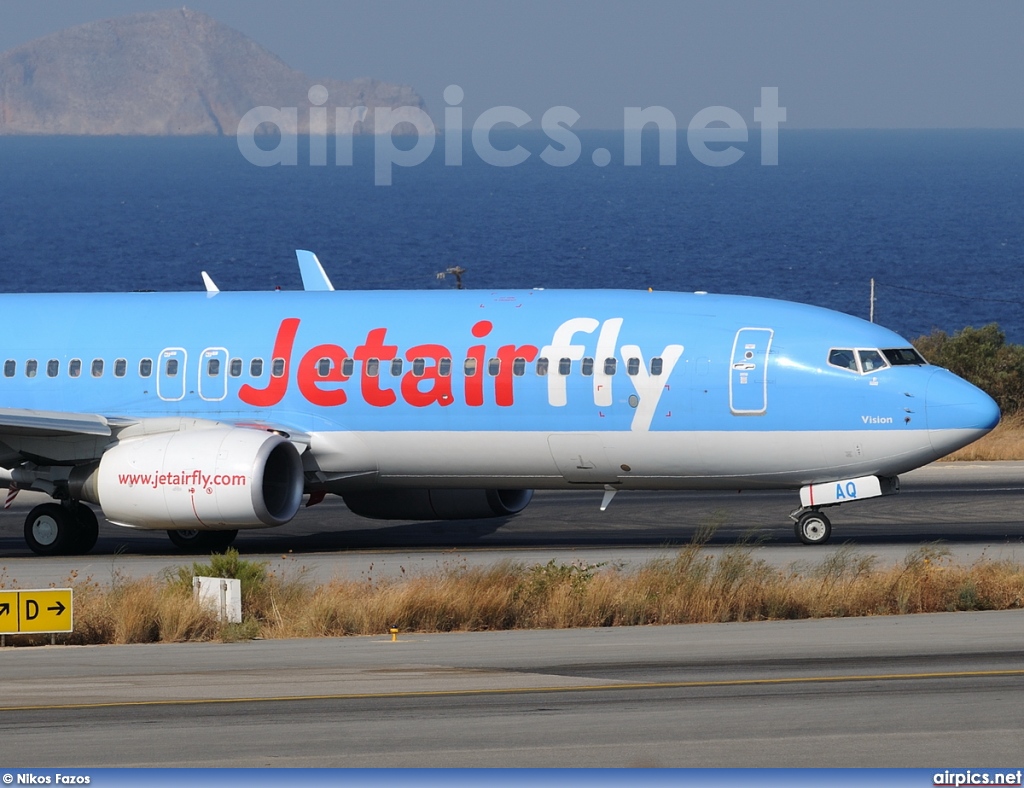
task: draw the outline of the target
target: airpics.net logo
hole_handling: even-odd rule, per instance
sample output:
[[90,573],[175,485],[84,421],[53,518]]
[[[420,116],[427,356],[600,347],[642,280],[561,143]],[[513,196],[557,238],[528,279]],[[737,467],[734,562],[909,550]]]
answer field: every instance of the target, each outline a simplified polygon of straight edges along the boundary
[[[464,158],[466,120],[461,106],[465,93],[459,85],[449,85],[444,92],[444,127],[439,131],[426,111],[416,106],[384,107],[335,107],[332,130],[329,126],[328,91],[323,85],[315,85],[308,91],[308,116],[301,121],[298,107],[277,108],[260,105],[241,117],[236,134],[239,150],[250,163],[262,167],[299,165],[299,129],[308,128],[310,166],[328,166],[328,137],[335,136],[334,166],[352,166],[354,134],[372,130],[374,140],[374,184],[391,186],[395,167],[409,168],[423,164],[433,152],[438,136],[443,136],[445,166],[462,166]],[[689,151],[697,161],[712,168],[735,165],[746,153],[736,145],[748,142],[750,132],[742,114],[727,106],[709,106],[696,113],[687,124],[686,138]],[[657,131],[659,165],[676,165],[678,125],[675,115],[663,106],[623,108],[623,164],[630,167],[642,165],[642,133],[651,127]],[[534,155],[520,144],[504,149],[496,147],[491,132],[501,125],[521,128],[534,120],[526,111],[514,106],[495,106],[484,111],[471,123],[469,137],[473,152],[482,162],[497,167],[515,167]],[[582,116],[569,106],[555,106],[542,113],[539,126],[550,142],[538,155],[543,162],[552,167],[566,167],[577,163],[583,154],[582,142],[573,128]],[[778,165],[778,125],[786,121],[786,108],[778,105],[778,87],[762,87],[760,105],[753,108],[753,117],[760,130],[760,163],[765,166]],[[612,151],[600,146],[589,153],[592,165],[603,168],[613,163]],[[273,148],[259,145],[277,134]],[[396,145],[396,137],[403,138],[403,146]]]

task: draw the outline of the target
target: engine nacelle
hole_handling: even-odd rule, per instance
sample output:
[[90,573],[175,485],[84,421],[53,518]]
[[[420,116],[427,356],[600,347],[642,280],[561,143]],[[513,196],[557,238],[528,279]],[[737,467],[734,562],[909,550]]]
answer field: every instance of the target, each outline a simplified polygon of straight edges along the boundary
[[534,490],[459,489],[398,489],[349,492],[342,495],[351,512],[364,517],[377,519],[426,520],[486,519],[516,514],[524,509],[532,499]]
[[81,497],[99,504],[109,521],[142,529],[170,529],[224,530],[282,525],[292,519],[300,507],[304,484],[303,464],[294,445],[280,435],[246,428],[219,427],[157,434],[122,441],[103,454],[97,471],[81,484]]

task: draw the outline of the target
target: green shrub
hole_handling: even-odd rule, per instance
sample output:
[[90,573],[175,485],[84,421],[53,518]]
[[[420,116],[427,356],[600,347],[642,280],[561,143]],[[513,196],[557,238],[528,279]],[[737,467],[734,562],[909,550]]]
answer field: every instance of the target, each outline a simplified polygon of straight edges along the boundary
[[951,336],[943,331],[937,330],[914,341],[915,347],[933,364],[943,367],[973,383],[994,398],[1006,416],[1024,410],[1024,345],[1006,344],[1004,333],[997,324],[993,323],[980,328],[967,327]]
[[212,554],[209,565],[195,562],[190,566],[182,566],[168,572],[168,580],[169,584],[184,586],[191,593],[193,577],[197,576],[239,579],[243,606],[246,607],[265,591],[268,579],[267,562],[242,559],[236,549],[230,548],[222,554]]

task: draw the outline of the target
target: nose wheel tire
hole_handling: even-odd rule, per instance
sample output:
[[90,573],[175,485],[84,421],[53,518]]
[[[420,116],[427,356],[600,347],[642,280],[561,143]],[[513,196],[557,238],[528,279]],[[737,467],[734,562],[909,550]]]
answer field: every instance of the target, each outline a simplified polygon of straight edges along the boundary
[[804,544],[813,545],[825,544],[829,540],[831,533],[831,523],[826,516],[816,511],[809,511],[800,516],[795,525],[795,533],[798,540]]

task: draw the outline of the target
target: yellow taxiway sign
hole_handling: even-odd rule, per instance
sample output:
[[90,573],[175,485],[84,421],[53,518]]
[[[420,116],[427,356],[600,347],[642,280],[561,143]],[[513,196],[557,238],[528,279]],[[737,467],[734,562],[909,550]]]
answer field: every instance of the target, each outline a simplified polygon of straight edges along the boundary
[[56,633],[71,632],[73,628],[73,598],[72,589],[38,589],[34,590],[0,591],[0,634],[39,633]]

